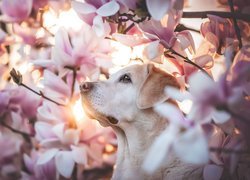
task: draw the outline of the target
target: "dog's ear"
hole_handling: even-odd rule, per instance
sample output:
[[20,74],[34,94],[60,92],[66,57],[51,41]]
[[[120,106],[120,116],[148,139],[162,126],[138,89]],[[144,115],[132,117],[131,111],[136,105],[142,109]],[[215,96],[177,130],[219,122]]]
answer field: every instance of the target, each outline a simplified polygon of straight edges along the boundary
[[159,103],[166,101],[168,97],[164,92],[165,87],[167,86],[171,86],[179,89],[179,85],[175,77],[160,69],[155,67],[152,63],[147,65],[147,70],[148,74],[144,82],[143,82],[141,87],[137,96],[137,107],[141,109],[145,109],[150,108]]

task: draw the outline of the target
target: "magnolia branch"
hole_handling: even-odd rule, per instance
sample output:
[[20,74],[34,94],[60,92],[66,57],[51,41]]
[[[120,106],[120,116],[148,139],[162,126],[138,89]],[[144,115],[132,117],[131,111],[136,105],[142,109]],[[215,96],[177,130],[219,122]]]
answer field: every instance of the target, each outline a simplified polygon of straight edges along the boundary
[[12,131],[13,132],[21,135],[26,139],[30,137],[32,137],[32,135],[28,133],[24,132],[23,132],[12,127],[2,121],[1,120],[1,125],[6,128]]
[[240,31],[239,27],[237,23],[237,20],[235,16],[235,12],[233,2],[232,0],[228,0],[228,3],[230,7],[230,9],[233,15],[233,19],[232,17],[233,21],[234,27],[238,41],[239,41],[239,48],[242,48],[242,43]]
[[69,66],[65,66],[66,69],[68,69],[72,70],[73,75],[72,79],[71,92],[71,98],[72,98],[74,94],[75,82],[76,84],[77,70],[80,68],[77,68]]
[[168,50],[164,52],[164,54],[166,57],[170,55],[168,54],[169,52],[173,54],[174,55],[176,55],[184,59],[184,62],[188,63],[194,66],[199,69],[203,72],[209,77],[211,78],[211,77],[207,72],[206,70],[205,70],[200,66],[189,59],[189,58],[182,55],[171,48],[168,49]]
[[12,127],[4,122],[5,117],[6,119],[6,114],[5,114],[1,116],[0,119],[0,124],[4,127],[8,129],[14,133],[19,134],[26,140],[29,142],[30,142],[30,137],[33,137],[33,135],[25,132],[23,132],[19,130]]
[[46,96],[40,91],[38,92],[33,89],[22,83],[22,76],[19,71],[17,71],[13,68],[10,73],[11,76],[13,80],[17,85],[22,86],[29,90],[35,94],[36,94],[49,101],[56,104],[57,105],[61,106],[65,106],[67,105],[63,104],[57,102],[50,98]]
[[228,148],[223,148],[215,147],[211,147],[208,149],[212,152],[225,153],[243,154],[249,154],[250,152],[249,150],[239,150]]
[[193,12],[183,12],[183,14],[182,18],[207,18],[209,14],[210,15],[214,15],[224,18],[228,18],[232,19],[235,18],[241,20],[250,22],[250,16],[248,14],[236,12],[233,13],[231,12],[212,11],[195,11]]

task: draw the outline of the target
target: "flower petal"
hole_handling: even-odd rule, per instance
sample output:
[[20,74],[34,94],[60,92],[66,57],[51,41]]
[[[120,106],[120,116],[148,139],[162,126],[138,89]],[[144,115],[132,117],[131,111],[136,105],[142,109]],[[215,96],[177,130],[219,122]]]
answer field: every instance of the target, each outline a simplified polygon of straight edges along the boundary
[[51,160],[57,153],[59,150],[54,148],[48,150],[40,156],[37,161],[38,166],[39,165],[44,164]]
[[169,0],[146,0],[148,10],[150,14],[153,18],[153,19],[157,20],[161,20],[164,15],[165,15],[167,11],[170,7],[170,5],[171,1]]
[[80,164],[87,165],[87,159],[88,161],[87,157],[87,153],[86,150],[84,146],[80,147],[75,146],[71,146],[73,158],[76,163]]
[[154,108],[154,110],[162,116],[168,119],[171,123],[180,124],[181,124],[182,121],[184,117],[183,116],[180,110],[173,105],[169,103],[161,103],[163,104],[156,105]]
[[203,171],[203,176],[204,180],[220,180],[221,176],[222,176],[223,168],[217,165],[211,164],[207,164],[209,165],[206,165]]
[[165,159],[166,161],[166,156],[167,156],[170,150],[171,145],[176,137],[178,129],[178,128],[175,127],[177,126],[171,125],[155,140],[155,141],[150,149],[148,154],[143,164],[143,169],[149,173],[153,173],[161,164]]
[[93,25],[92,27],[97,35],[98,36],[100,37],[104,35],[105,30],[104,29],[104,24],[101,16],[96,16],[93,21]]
[[62,151],[58,152],[58,153],[55,158],[56,167],[60,174],[65,177],[68,178],[70,178],[72,174],[74,167],[75,162],[74,161],[72,156],[72,152],[68,151]]
[[73,9],[78,13],[83,14],[87,14],[94,13],[96,11],[96,7],[93,6],[93,5],[86,3],[76,1],[72,1],[71,6],[72,4]]
[[99,8],[96,12],[98,15],[105,17],[113,15],[119,10],[120,6],[117,2],[113,0],[114,1],[111,1],[105,4]]
[[225,111],[215,110],[214,110],[212,114],[213,119],[215,122],[216,123],[220,124],[224,123],[230,119],[231,117],[231,115]]
[[174,143],[174,149],[178,157],[179,157],[184,161],[188,163],[199,164],[207,163],[209,159],[208,152],[208,144],[200,127],[198,126],[195,127],[191,129],[187,129],[187,132],[184,132]]

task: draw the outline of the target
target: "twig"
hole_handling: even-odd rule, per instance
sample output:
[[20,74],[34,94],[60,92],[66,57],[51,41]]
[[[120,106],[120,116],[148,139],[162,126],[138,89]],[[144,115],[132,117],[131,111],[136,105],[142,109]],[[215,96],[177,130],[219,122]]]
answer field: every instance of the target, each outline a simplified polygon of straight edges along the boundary
[[240,114],[236,113],[229,109],[229,107],[225,106],[223,106],[222,110],[226,111],[227,112],[237,119],[245,123],[248,123],[248,126],[250,124],[250,120],[246,118]]
[[199,30],[188,27],[182,24],[178,24],[175,29],[175,30],[173,31],[178,32],[185,30],[188,30],[199,33],[201,32]]
[[199,69],[203,72],[209,77],[211,78],[211,76],[201,67],[197,64],[190,60],[189,58],[182,55],[177,52],[171,48],[169,48],[168,51],[164,52],[164,55],[167,55],[168,52],[172,52],[171,53],[180,57],[184,59],[184,62],[188,63],[194,66]]
[[234,18],[239,19],[241,20],[250,22],[250,16],[248,14],[236,12],[234,14],[230,12],[213,11],[197,11],[193,12],[183,12],[183,14],[182,18],[207,18],[207,15],[214,15],[224,18]]
[[32,138],[33,136],[34,135],[24,132],[23,132],[19,130],[15,129],[2,121],[1,120],[1,125],[6,128],[10,130],[15,133],[22,135],[24,139],[28,140],[26,141],[31,141],[29,140],[31,136]]
[[36,91],[29,87],[23,83],[22,82],[22,76],[19,71],[17,71],[13,68],[10,73],[11,76],[14,82],[20,86],[22,86],[41,97],[60,106],[67,106],[64,104],[59,103],[48,97],[44,95],[41,91],[39,92]]
[[212,147],[211,147],[208,149],[212,152],[227,153],[243,154],[250,154],[250,151],[248,150],[239,150],[226,148]]
[[75,81],[76,83],[77,70],[75,69],[73,69],[73,80],[71,88],[71,99],[73,97],[74,91]]
[[127,27],[124,31],[123,33],[125,34],[135,26],[135,23],[133,23]]
[[233,22],[237,38],[239,42],[239,47],[241,50],[242,46],[242,43],[240,31],[239,27],[237,23],[236,16],[235,18],[235,13],[234,9],[233,2],[232,0],[228,0],[228,3],[230,7],[231,13],[232,11],[233,19],[232,17],[233,21]]

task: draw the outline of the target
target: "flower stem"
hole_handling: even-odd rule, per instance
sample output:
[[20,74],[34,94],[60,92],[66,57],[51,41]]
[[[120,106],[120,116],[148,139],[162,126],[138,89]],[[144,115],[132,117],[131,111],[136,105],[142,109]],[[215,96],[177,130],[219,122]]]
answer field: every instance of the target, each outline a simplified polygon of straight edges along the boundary
[[[17,134],[19,134],[23,136],[23,138],[29,142],[30,142],[30,137],[33,137],[33,135],[25,132],[23,132],[10,126],[4,122],[2,121],[0,121],[1,125],[4,127]],[[1,118],[2,120],[2,117]]]
[[125,29],[123,33],[125,34],[135,26],[135,23],[130,24],[126,29]]
[[236,33],[237,38],[239,42],[239,47],[241,50],[242,46],[242,43],[240,31],[239,27],[237,23],[237,20],[235,16],[235,12],[233,4],[233,1],[232,0],[228,0],[228,3],[230,7],[230,9],[232,13],[233,18],[232,16],[235,31]]
[[20,72],[15,70],[14,67],[10,72],[10,74],[13,80],[17,85],[22,86],[34,93],[42,97],[47,100],[52,102],[60,106],[67,106],[64,104],[59,103],[44,95],[41,91],[39,92],[36,91],[26,85],[22,82],[22,76]]
[[39,92],[36,91],[26,85],[22,83],[19,85],[22,86],[34,93],[38,95],[39,96],[40,96],[45,99],[56,104],[56,105],[63,106],[67,106],[64,104],[59,103],[48,97],[44,95],[41,91]]

